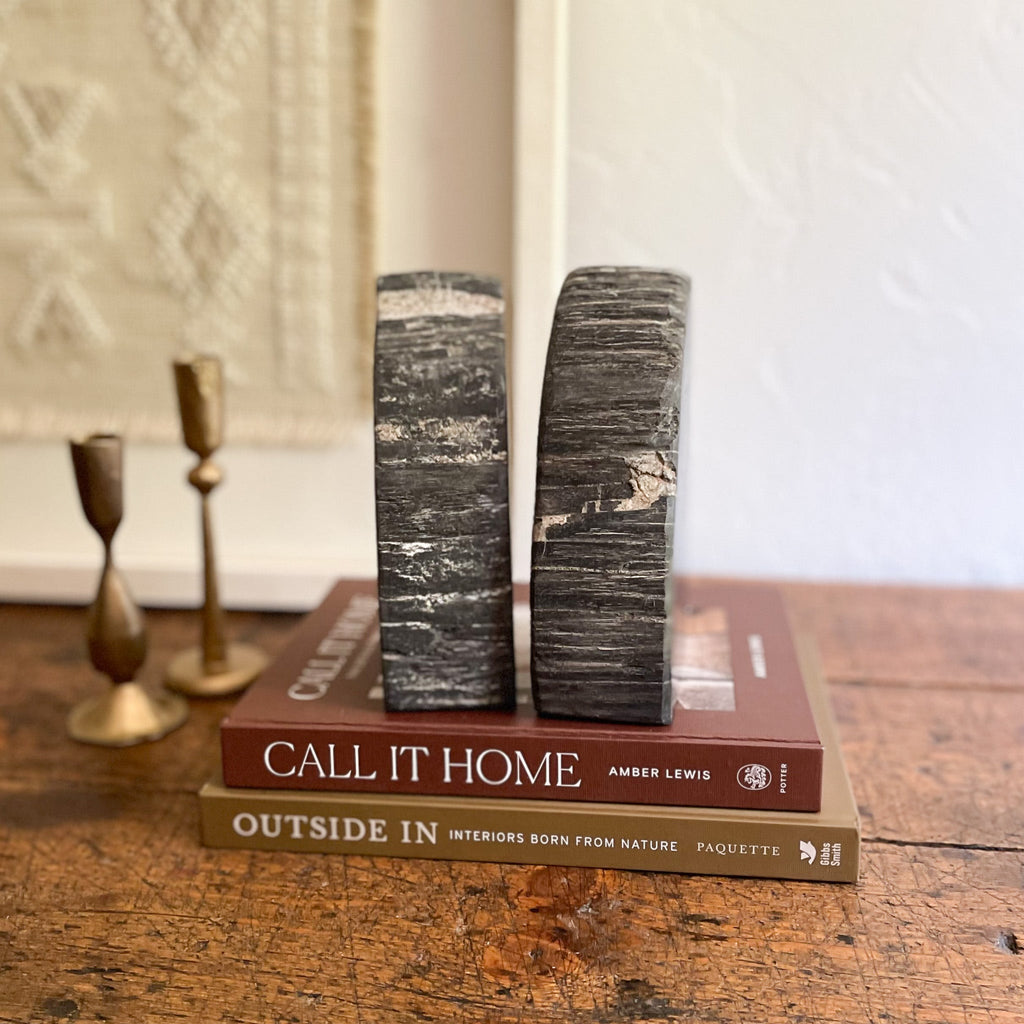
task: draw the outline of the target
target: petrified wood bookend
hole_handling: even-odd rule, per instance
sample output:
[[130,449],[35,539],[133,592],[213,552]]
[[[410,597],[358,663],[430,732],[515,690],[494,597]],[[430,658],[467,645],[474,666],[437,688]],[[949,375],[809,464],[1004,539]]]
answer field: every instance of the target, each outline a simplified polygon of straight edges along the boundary
[[515,701],[513,660],[503,299],[499,281],[474,275],[430,272],[380,277],[374,373],[376,495],[379,593],[385,700],[388,710],[429,710],[463,708],[511,708]]
[[577,270],[566,278],[557,305],[547,358],[540,418],[531,582],[532,680],[535,706],[541,715],[663,725],[672,719],[670,667],[672,538],[684,338],[689,280],[673,273],[646,269],[598,267]]

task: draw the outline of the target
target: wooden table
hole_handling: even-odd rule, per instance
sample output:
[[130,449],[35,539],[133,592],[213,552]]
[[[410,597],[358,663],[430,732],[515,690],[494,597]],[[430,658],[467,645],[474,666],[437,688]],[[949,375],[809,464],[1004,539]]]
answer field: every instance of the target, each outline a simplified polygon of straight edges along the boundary
[[[857,887],[573,869],[207,850],[199,846],[195,792],[217,760],[217,725],[229,702],[194,703],[188,725],[159,743],[117,752],[77,745],[65,737],[67,709],[101,685],[84,659],[80,609],[0,606],[0,1021],[173,1021],[510,1021],[974,1022],[1022,1022],[1024,1012],[1024,593],[788,584],[784,590],[795,625],[818,639],[864,824],[862,878]],[[151,613],[151,653],[145,675],[154,680],[172,653],[196,639],[192,614]],[[277,650],[296,617],[238,613],[230,618],[231,635]]]

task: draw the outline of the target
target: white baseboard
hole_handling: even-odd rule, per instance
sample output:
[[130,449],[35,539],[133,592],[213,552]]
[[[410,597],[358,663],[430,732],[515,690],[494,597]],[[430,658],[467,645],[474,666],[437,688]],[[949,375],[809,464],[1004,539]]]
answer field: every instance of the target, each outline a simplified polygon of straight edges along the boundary
[[[297,570],[277,567],[268,569],[225,570],[218,578],[221,600],[224,608],[284,611],[307,611],[316,606],[339,574],[324,570]],[[86,605],[94,599],[99,573],[98,566],[13,564],[0,562],[0,602],[14,602]],[[175,567],[153,567],[122,565],[120,569],[138,603],[144,607],[198,607],[202,599],[202,582],[197,572]]]

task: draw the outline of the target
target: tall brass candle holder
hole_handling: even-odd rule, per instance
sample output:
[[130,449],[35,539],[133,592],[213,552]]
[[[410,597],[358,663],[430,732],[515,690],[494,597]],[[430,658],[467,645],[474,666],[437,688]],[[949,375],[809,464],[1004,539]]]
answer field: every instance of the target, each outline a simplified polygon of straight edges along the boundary
[[69,734],[78,741],[108,746],[125,746],[159,738],[183,724],[188,714],[187,702],[172,694],[149,695],[134,678],[146,657],[147,641],[143,616],[112,560],[112,542],[123,515],[122,440],[117,435],[93,435],[82,441],[70,441],[70,449],[77,485],[85,516],[104,544],[104,563],[97,593],[88,613],[86,635],[90,659],[95,668],[109,677],[113,685],[106,694],[78,703],[66,720]]
[[214,356],[195,355],[174,362],[174,372],[185,444],[201,460],[188,475],[188,481],[201,494],[201,524],[203,547],[204,594],[201,647],[187,649],[174,658],[167,669],[166,682],[169,687],[187,695],[212,697],[233,693],[247,686],[265,668],[266,656],[254,645],[226,642],[223,614],[219,599],[209,501],[210,494],[223,478],[222,472],[210,459],[222,443],[223,403],[223,381],[221,361]]

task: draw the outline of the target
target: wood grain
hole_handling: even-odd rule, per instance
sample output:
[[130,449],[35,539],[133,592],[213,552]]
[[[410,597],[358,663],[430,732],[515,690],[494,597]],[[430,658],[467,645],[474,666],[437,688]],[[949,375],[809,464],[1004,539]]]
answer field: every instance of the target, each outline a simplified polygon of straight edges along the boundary
[[1002,948],[1019,918],[1023,854],[869,846],[861,884],[851,887],[542,868],[201,850],[195,843],[195,803],[182,794],[159,804],[139,794],[112,798],[115,817],[77,818],[67,798],[68,815],[45,828],[11,829],[0,851],[4,882],[0,891],[3,1020],[46,1020],[45,1006],[76,1005],[77,1019],[226,1020],[569,1020],[700,1019],[739,1021],[784,1021],[799,1007],[799,1019],[831,1021],[947,1021],[986,1011],[988,1021],[1018,1021],[1022,976],[1020,959]]
[[[159,742],[117,751],[75,743],[66,737],[64,720],[75,703],[101,692],[108,683],[89,665],[84,641],[85,610],[38,606],[0,606],[0,774],[7,783],[17,782],[32,786],[89,780],[91,784],[131,785],[173,790],[196,790],[217,762],[217,729],[231,702],[225,699],[191,702],[189,723]],[[156,692],[167,664],[180,650],[198,642],[199,616],[188,612],[148,612],[149,656],[137,678]],[[272,658],[298,622],[299,616],[235,612],[230,618],[230,638],[259,644]]]
[[785,583],[783,587],[794,627],[817,637],[828,679],[929,687],[972,685],[1003,689],[1024,689],[1024,591],[969,588],[931,589],[923,587]]
[[838,684],[831,689],[848,767],[854,782],[865,836],[900,842],[949,844],[969,848],[984,847],[1024,850],[1024,692],[997,692],[972,689],[922,691]]
[[[150,746],[115,753],[73,744],[62,733],[67,707],[102,684],[85,661],[80,610],[0,606],[0,1022],[111,1021],[467,1022],[696,1020],[857,1024],[1020,1021],[1024,990],[1024,820],[1020,794],[1024,693],[999,672],[1014,659],[979,642],[1013,638],[1019,594],[918,591],[924,610],[908,608],[905,619],[871,615],[872,596],[891,611],[888,589],[786,586],[793,620],[817,623],[825,665],[856,667],[831,686],[846,754],[865,822],[862,880],[854,887],[572,869],[206,850],[199,845],[195,787],[216,759],[216,724],[228,702],[193,703],[191,720],[177,735]],[[152,679],[178,647],[194,641],[195,616],[160,611],[150,615]],[[296,618],[235,614],[228,628],[276,651]],[[872,627],[846,632],[850,620]]]

